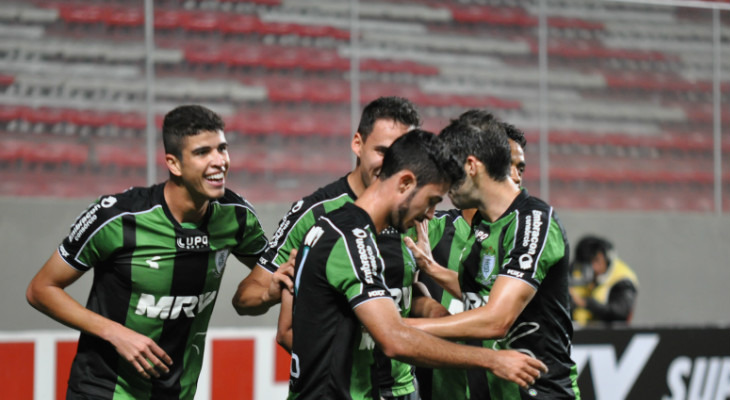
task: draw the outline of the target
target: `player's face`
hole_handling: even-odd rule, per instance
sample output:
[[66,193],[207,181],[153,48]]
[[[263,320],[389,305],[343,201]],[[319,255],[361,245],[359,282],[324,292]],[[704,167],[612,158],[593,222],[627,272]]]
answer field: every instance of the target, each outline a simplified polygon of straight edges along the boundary
[[379,119],[374,123],[373,130],[363,143],[362,138],[358,132],[354,137],[352,145],[352,149],[359,161],[358,168],[364,187],[369,187],[373,181],[379,175],[383,160],[384,155],[386,151],[394,141],[411,129],[411,127],[390,119]]
[[472,208],[476,208],[479,204],[478,196],[479,194],[476,188],[472,177],[468,174],[467,165],[464,167],[466,175],[464,180],[459,186],[455,186],[450,189],[448,194],[454,206],[462,210]]
[[448,189],[448,185],[431,183],[418,188],[414,188],[398,206],[396,212],[391,216],[392,226],[397,228],[399,232],[404,233],[418,222],[432,218],[434,214],[436,205],[442,201],[444,195]]
[[511,159],[510,178],[519,186],[521,186],[524,172],[526,165],[524,151],[522,147],[515,140],[509,139],[511,154]]
[[182,158],[180,162],[180,170],[182,180],[193,198],[216,199],[222,197],[225,191],[225,184],[230,162],[227,143],[223,132],[204,131],[197,135],[185,137],[183,141]]

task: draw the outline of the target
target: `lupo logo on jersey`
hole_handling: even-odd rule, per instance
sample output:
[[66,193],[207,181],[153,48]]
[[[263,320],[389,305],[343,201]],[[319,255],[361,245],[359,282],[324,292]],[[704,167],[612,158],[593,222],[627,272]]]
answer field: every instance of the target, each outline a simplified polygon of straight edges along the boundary
[[209,239],[207,235],[197,235],[193,236],[183,237],[178,237],[176,241],[177,247],[181,249],[187,250],[202,249],[207,249],[209,245]]

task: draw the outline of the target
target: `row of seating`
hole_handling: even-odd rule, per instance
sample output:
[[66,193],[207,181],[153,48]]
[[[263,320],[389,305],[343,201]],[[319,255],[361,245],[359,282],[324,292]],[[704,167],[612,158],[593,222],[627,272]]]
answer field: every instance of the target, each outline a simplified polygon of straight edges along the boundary
[[[553,157],[550,166],[550,180],[558,182],[586,182],[597,185],[618,185],[624,183],[632,185],[660,184],[664,185],[693,184],[700,186],[711,186],[714,182],[711,161],[695,159],[673,167],[668,164],[677,163],[676,159],[635,159],[611,156],[598,157],[594,155],[583,156],[575,155],[568,157]],[[0,164],[7,169],[45,168],[53,170],[69,167],[88,170],[127,170],[139,172],[146,168],[147,162],[143,139],[134,142],[106,141],[97,141],[82,143],[70,143],[64,140],[10,140],[5,142],[0,151]],[[346,143],[333,144],[330,149],[321,148],[315,153],[304,147],[299,147],[299,152],[286,149],[263,152],[235,140],[231,145],[232,160],[231,169],[252,174],[283,174],[308,175],[325,174],[348,170],[352,159],[349,153],[337,150],[346,148]],[[528,182],[539,180],[538,168],[528,168],[525,178]],[[156,164],[163,167],[165,162],[161,152],[157,153]],[[730,184],[730,169],[726,165],[723,181]]]
[[[628,185],[618,186],[605,186],[593,185],[589,187],[577,185],[563,185],[556,181],[551,188],[550,203],[559,209],[621,210],[689,212],[714,212],[714,194],[710,188],[693,185],[668,185],[664,187]],[[0,196],[90,198],[102,194],[119,193],[132,186],[145,186],[145,176],[141,174],[136,175],[84,172],[71,172],[7,171],[0,168]],[[229,177],[228,187],[241,194],[254,204],[273,201],[288,202],[310,193],[315,187],[319,187],[339,177],[343,170],[339,170],[334,173],[324,176],[301,179],[288,179],[282,178],[274,180],[233,172]],[[730,185],[722,193],[723,211],[730,211]],[[531,193],[540,194],[537,182],[527,181],[526,185]],[[160,180],[164,179],[165,171],[159,171]],[[89,187],[94,187],[93,192],[89,192]]]

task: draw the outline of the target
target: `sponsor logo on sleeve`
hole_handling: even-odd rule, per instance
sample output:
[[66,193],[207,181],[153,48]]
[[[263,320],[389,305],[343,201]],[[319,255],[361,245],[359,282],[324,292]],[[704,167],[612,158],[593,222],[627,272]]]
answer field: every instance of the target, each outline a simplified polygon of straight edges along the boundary
[[524,270],[528,270],[532,268],[533,260],[532,256],[529,254],[523,254],[519,257],[518,261],[519,261],[520,268]]
[[301,210],[303,204],[303,200],[299,200],[287,213],[283,218],[279,226],[272,237],[269,242],[269,248],[273,248],[277,247],[279,242],[292,223],[289,217],[293,214]]
[[372,298],[373,297],[381,297],[385,296],[385,290],[372,290],[368,292],[368,297]]
[[526,270],[533,268],[534,257],[537,252],[543,223],[541,217],[543,213],[538,210],[533,210],[531,215],[528,215],[525,220],[525,233],[523,237],[522,246],[527,248],[527,253],[520,255],[518,260],[521,269]]
[[376,254],[371,243],[365,244],[367,236],[368,238],[368,233],[364,230],[360,228],[356,228],[351,231],[355,237],[356,246],[360,262],[359,268],[362,272],[366,283],[371,284],[374,282],[373,275],[378,274]]
[[112,196],[108,196],[104,198],[103,198],[100,203],[103,208],[109,208],[113,206],[117,201],[116,197]]
[[324,233],[324,229],[319,226],[314,226],[307,234],[304,239],[303,244],[311,248],[315,245]]
[[81,237],[98,218],[97,212],[103,207],[99,204],[95,204],[85,213],[78,220],[73,227],[71,232],[69,236],[69,241],[72,242],[78,241]]

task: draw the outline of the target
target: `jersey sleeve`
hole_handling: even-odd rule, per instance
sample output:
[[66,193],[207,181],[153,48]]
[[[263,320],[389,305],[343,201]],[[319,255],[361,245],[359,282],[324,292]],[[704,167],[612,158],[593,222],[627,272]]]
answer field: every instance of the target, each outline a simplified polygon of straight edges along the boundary
[[259,259],[258,264],[271,272],[275,272],[278,268],[280,264],[286,262],[292,249],[298,249],[307,231],[314,225],[315,221],[314,215],[311,211],[313,205],[307,205],[303,199],[294,204],[280,222],[276,231],[270,241],[268,247]]
[[514,227],[513,243],[509,254],[500,270],[500,275],[504,275],[522,280],[537,289],[547,274],[550,268],[565,256],[565,245],[561,229],[553,217],[553,208],[543,210],[534,209],[518,215]]
[[383,275],[384,265],[376,247],[375,243],[365,231],[359,230],[367,237],[341,238],[335,245],[327,260],[326,273],[329,284],[337,291],[345,296],[353,309],[359,305],[371,299],[378,298],[392,298],[385,283]]
[[246,212],[240,218],[239,224],[243,227],[243,234],[233,252],[237,257],[244,257],[259,256],[268,248],[268,241],[259,220],[249,203],[247,203]]
[[58,251],[62,258],[72,267],[81,271],[87,271],[94,266],[98,265],[108,258],[116,249],[122,246],[122,236],[121,221],[118,217],[122,215],[121,211],[115,208],[116,196],[102,196],[79,215],[71,227],[69,234],[59,246]]

